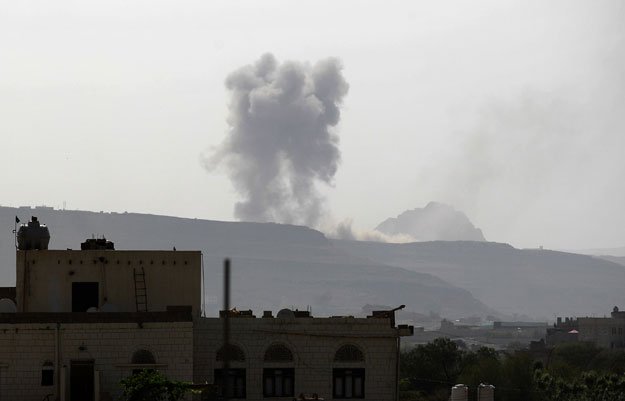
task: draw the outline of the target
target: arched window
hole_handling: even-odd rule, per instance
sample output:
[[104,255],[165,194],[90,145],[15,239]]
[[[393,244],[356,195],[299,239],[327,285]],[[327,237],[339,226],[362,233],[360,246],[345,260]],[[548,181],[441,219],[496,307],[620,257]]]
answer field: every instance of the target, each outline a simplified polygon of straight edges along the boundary
[[347,344],[340,347],[335,354],[334,358],[334,362],[339,362],[343,368],[338,367],[333,369],[333,398],[364,398],[365,390],[365,370],[361,363],[365,360],[364,355],[360,348],[352,344]]
[[131,363],[134,364],[156,364],[156,361],[153,355],[150,351],[144,349],[140,349],[135,352],[132,356]]
[[286,366],[282,366],[278,368],[263,368],[263,393],[264,397],[293,397],[294,393],[294,386],[295,376],[293,367],[286,367],[294,360],[292,351],[283,344],[273,344],[267,348],[264,357],[264,362],[271,362],[286,363]]
[[361,350],[355,345],[347,344],[339,348],[335,355],[334,360],[336,362],[364,362],[364,356]]
[[50,361],[45,361],[42,366],[41,379],[41,385],[44,386],[53,386],[54,384],[54,364]]
[[293,362],[293,355],[291,351],[285,345],[281,344],[272,344],[266,351],[264,357],[264,362]]
[[[221,394],[222,396],[226,395],[232,399],[242,399],[246,398],[246,368],[229,368],[227,372],[222,369],[214,369],[214,384],[220,388]],[[230,362],[245,362],[245,354],[241,348],[229,343],[227,347],[223,346],[216,352],[216,361],[224,361],[227,356]],[[226,372],[226,377],[223,376]]]
[[217,361],[224,361],[226,354],[228,357],[228,361],[245,362],[245,354],[241,348],[233,344],[229,344],[227,348],[223,346],[217,351],[216,358]]

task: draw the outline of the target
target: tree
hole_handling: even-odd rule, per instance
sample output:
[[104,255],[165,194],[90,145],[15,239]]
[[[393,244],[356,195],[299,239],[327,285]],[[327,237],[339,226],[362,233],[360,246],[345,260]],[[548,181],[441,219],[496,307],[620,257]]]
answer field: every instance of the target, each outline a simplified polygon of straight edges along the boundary
[[502,379],[502,363],[497,353],[493,348],[481,347],[475,352],[464,353],[461,365],[462,365],[461,372],[457,381],[466,385],[475,390],[481,383],[485,383],[499,385]]
[[455,384],[460,370],[463,352],[459,350],[457,344],[447,338],[438,338],[426,345],[419,345],[407,352],[403,353],[400,359],[400,369],[403,380],[402,389],[407,396],[409,391],[416,391],[425,395],[420,399],[429,400],[447,400],[450,387]]
[[572,381],[552,376],[550,373],[543,370],[537,370],[535,374],[534,380],[538,388],[543,394],[545,401],[625,401],[625,378],[621,376],[613,374],[608,374],[600,375],[593,371],[584,372],[579,377]]
[[458,345],[448,338],[437,338],[425,346],[425,352],[426,356],[433,365],[439,365],[443,372],[448,383],[454,383],[458,375],[462,356],[462,352],[458,349]]
[[155,370],[142,370],[141,372],[132,375],[122,380],[120,383],[123,389],[123,401],[178,401],[182,399],[187,392],[191,391],[191,387],[189,383],[169,380],[164,374]]

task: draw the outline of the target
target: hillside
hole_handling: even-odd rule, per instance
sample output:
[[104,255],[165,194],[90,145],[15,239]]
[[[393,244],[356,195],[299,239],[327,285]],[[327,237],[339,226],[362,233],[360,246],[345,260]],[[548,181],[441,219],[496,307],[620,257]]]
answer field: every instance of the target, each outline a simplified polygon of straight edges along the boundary
[[417,241],[433,241],[437,240],[452,241],[466,240],[469,241],[485,241],[482,231],[474,226],[465,214],[448,205],[436,202],[430,202],[423,208],[417,208],[405,211],[395,218],[386,219],[374,229],[389,235],[407,235],[413,238]]
[[596,257],[612,262],[623,265],[625,266],[625,256],[614,256],[606,255],[602,255],[600,256],[596,256]]
[[15,285],[14,263],[15,257],[12,230],[15,214],[25,223],[33,214],[49,227],[51,234],[50,248],[63,249],[69,248],[78,249],[81,242],[93,235],[104,235],[115,243],[116,249],[171,249],[175,246],[179,250],[199,249],[203,251],[205,268],[206,307],[209,314],[215,314],[221,304],[222,262],[225,257],[231,257],[233,266],[233,304],[240,309],[252,308],[258,314],[264,309],[277,309],[293,306],[304,310],[309,304],[316,315],[358,314],[366,304],[407,305],[407,310],[420,313],[436,312],[444,316],[483,315],[497,313],[471,296],[468,291],[454,286],[432,275],[384,265],[347,252],[337,247],[320,232],[304,227],[263,223],[222,222],[128,213],[99,213],[80,211],[60,211],[47,208],[23,209],[0,207],[0,225],[7,228],[0,235],[1,285]]
[[616,248],[605,248],[589,249],[575,250],[575,253],[590,255],[600,256],[607,255],[619,257],[625,257],[625,247],[618,247]]
[[389,265],[401,267],[417,272],[433,274],[453,284],[468,290],[481,301],[506,314],[519,313],[542,319],[553,319],[554,315],[569,316],[603,315],[609,313],[613,305],[623,305],[622,285],[625,281],[625,266],[590,256],[545,250],[529,249],[518,249],[506,244],[467,241],[453,242],[440,241],[404,244],[387,244],[336,240],[336,246],[354,255]]

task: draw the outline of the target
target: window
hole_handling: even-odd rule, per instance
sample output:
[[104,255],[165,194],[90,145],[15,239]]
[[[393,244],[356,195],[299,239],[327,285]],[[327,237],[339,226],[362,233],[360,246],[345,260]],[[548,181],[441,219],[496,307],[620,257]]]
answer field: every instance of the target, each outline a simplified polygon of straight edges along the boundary
[[623,329],[624,328],[620,327],[618,329],[618,335],[622,335],[623,333]]
[[132,357],[131,362],[133,364],[154,364],[157,362],[156,361],[153,355],[150,351],[144,349],[140,349],[135,352]]
[[364,381],[365,383],[365,369],[361,368],[355,369],[333,369],[333,397],[336,398],[346,399],[355,398],[364,398],[365,388]]
[[293,362],[293,354],[285,345],[281,344],[274,344],[269,347],[265,352],[264,361],[267,362]]
[[334,359],[335,362],[364,362],[364,356],[362,352],[359,348],[354,345],[349,344],[341,347],[339,349],[336,353]]
[[53,386],[54,384],[54,366],[52,362],[48,361],[47,361],[43,364],[42,368],[41,377],[41,386]]
[[99,308],[99,288],[98,282],[72,282],[72,312],[85,312],[92,307]]
[[616,335],[616,327],[612,327],[611,331],[612,333],[612,335]]
[[152,365],[156,364],[155,358],[149,350],[141,349],[134,352],[131,359],[131,364],[140,365],[146,365],[146,368],[142,368],[140,367],[133,369],[132,374],[139,374],[142,370],[152,368]]
[[223,381],[224,375],[223,377],[224,369],[215,369],[214,374],[214,384],[220,387],[220,394],[222,397],[227,394],[227,398],[231,398],[242,399],[246,398],[246,369],[228,369],[228,372],[225,387]]
[[264,397],[293,397],[294,393],[294,368],[270,369],[267,368],[263,370],[263,393]]
[[216,361],[223,361],[227,354],[229,361],[241,362],[245,362],[245,355],[241,348],[233,344],[229,344],[226,350],[226,348],[222,346],[217,352],[216,357]]

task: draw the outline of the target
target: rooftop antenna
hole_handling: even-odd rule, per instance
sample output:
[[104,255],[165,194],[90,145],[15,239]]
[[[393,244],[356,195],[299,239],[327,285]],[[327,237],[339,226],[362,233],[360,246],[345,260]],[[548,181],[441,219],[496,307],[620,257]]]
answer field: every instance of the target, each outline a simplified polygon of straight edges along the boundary
[[20,219],[16,216],[15,217],[15,223],[14,230],[12,231],[14,235],[15,246],[16,250],[18,249],[17,236],[17,224],[20,223]]
[[230,299],[230,259],[226,258],[224,261],[224,273],[223,292],[224,296],[223,305],[224,309],[223,334],[224,343],[223,348],[224,352],[223,359],[223,373],[222,382],[223,400],[228,401],[228,388],[229,366],[230,352],[229,341],[230,329],[229,325]]

